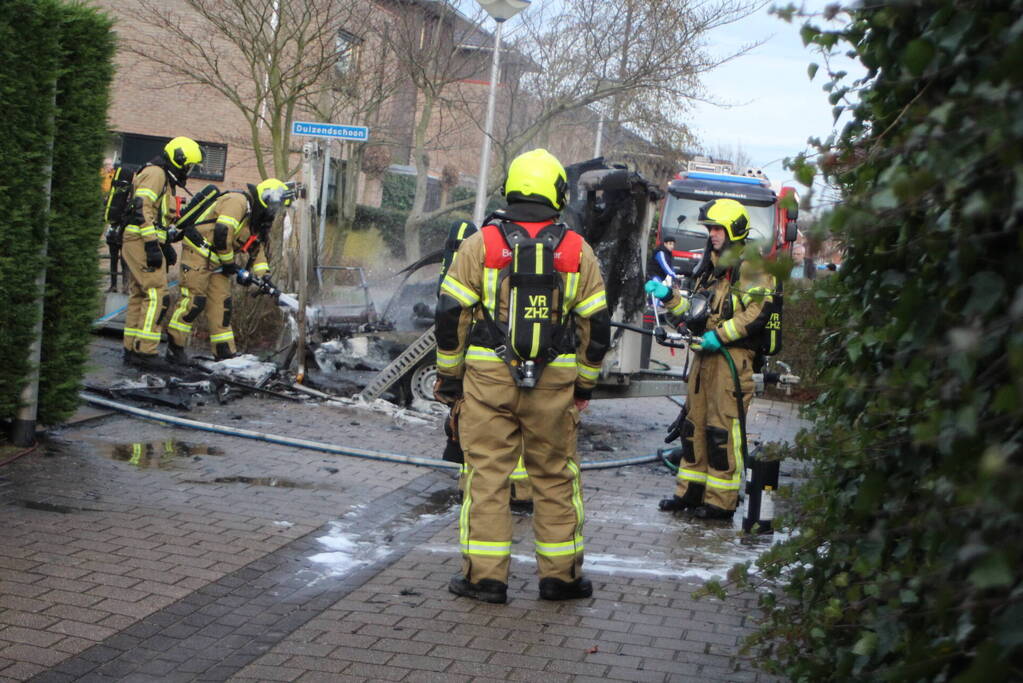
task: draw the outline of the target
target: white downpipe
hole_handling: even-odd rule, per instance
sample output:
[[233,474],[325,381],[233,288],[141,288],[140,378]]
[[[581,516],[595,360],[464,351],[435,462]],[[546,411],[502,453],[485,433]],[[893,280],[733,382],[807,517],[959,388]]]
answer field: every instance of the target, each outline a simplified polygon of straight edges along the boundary
[[329,195],[329,180],[331,164],[331,154],[332,144],[329,139],[325,141],[324,150],[324,161],[321,179],[321,186],[319,212],[319,221],[317,239],[317,248],[316,257],[313,262],[318,265],[323,254],[325,243],[326,212]]

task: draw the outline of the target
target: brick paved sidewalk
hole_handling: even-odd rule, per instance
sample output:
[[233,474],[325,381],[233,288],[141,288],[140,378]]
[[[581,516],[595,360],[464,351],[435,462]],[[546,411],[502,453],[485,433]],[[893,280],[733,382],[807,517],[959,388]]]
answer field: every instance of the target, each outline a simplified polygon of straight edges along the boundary
[[[753,558],[759,548],[741,544],[727,527],[698,526],[655,510],[657,499],[671,492],[673,484],[665,469],[651,465],[585,473],[587,570],[597,588],[592,599],[558,604],[537,601],[529,517],[517,517],[509,605],[483,605],[446,593],[446,581],[458,569],[453,477],[446,472],[347,458],[179,430],[118,416],[68,428],[45,454],[27,456],[0,471],[0,680],[526,680],[765,680],[743,662],[736,671],[730,659],[756,615],[749,598],[693,601],[690,594],[707,575],[722,574],[733,561]],[[388,417],[345,408],[305,405],[274,411],[274,402],[250,399],[204,414],[230,424],[399,453],[439,453],[443,437],[438,427],[405,428]],[[618,449],[616,457],[653,451],[677,408],[661,398],[623,404],[618,401],[596,403],[580,443]],[[755,404],[750,432],[791,431],[795,423],[788,406]]]

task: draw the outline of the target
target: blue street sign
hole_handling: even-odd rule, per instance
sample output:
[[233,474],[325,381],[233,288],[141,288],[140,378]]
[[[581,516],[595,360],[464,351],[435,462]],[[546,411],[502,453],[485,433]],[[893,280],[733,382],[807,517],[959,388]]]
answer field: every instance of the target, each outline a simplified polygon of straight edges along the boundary
[[336,124],[293,121],[292,134],[296,135],[367,142],[369,135],[369,128],[362,126],[344,125]]

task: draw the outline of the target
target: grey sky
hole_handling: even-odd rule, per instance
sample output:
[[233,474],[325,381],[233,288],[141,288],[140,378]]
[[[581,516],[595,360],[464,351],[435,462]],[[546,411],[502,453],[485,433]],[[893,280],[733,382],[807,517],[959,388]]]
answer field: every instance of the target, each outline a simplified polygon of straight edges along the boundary
[[[767,41],[748,54],[718,68],[704,78],[708,93],[716,99],[734,105],[726,108],[703,104],[696,105],[689,122],[703,145],[710,151],[739,147],[774,180],[785,181],[790,177],[779,159],[793,156],[807,148],[806,139],[813,136],[825,139],[833,128],[831,106],[821,88],[827,80],[823,67],[813,81],[808,79],[807,68],[811,62],[822,62],[818,54],[803,46],[798,32],[805,20],[797,17],[788,24],[765,9],[732,26],[716,30],[710,37],[710,47],[713,52],[723,53],[760,39]],[[814,0],[805,4],[809,11],[821,11],[828,2]],[[861,66],[843,58],[843,66],[855,74],[863,71]]]

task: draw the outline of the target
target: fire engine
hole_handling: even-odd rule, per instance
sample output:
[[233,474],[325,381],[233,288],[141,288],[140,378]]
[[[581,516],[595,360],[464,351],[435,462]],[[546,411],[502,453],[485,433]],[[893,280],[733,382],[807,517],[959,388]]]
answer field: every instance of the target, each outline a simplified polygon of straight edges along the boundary
[[[747,169],[742,173],[736,173],[730,164],[716,163],[699,157],[687,164],[687,169],[679,173],[669,183],[661,211],[658,233],[658,240],[674,237],[675,243],[673,264],[676,271],[687,276],[699,260],[707,241],[707,230],[697,222],[700,206],[714,198],[732,198],[743,204],[750,214],[752,239],[761,242],[765,251],[772,255],[781,249],[785,249],[795,241],[797,212],[795,188],[784,186],[776,193],[772,188],[769,180],[760,169]],[[791,195],[793,202],[781,201]]]

